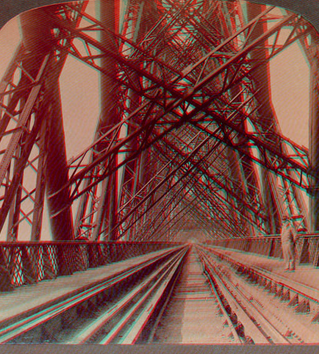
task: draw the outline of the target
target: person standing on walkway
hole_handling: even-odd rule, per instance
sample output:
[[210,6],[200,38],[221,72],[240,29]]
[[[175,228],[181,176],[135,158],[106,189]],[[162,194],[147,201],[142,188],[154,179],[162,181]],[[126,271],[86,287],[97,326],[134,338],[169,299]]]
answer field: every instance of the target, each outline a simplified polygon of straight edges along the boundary
[[285,270],[295,271],[295,243],[297,238],[297,234],[295,229],[294,227],[287,216],[283,216],[283,224],[281,234],[281,239],[282,251],[285,264]]

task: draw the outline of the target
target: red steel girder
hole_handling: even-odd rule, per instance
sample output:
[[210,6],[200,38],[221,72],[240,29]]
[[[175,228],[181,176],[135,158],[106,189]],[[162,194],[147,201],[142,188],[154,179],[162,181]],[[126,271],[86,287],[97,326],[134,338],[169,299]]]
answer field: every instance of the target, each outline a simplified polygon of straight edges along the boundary
[[[295,15],[288,16],[277,29],[263,33],[250,49],[248,44],[249,32],[253,30],[253,22],[239,32],[246,35],[246,45],[232,53],[230,49],[235,48],[236,36],[218,50],[206,55],[205,60],[192,64],[192,60],[196,60],[199,50],[195,42],[205,37],[203,27],[197,22],[197,14],[192,11],[189,23],[181,22],[181,18],[175,16],[175,25],[180,27],[172,32],[168,29],[166,41],[172,39],[169,50],[160,47],[156,48],[156,39],[152,43],[152,47],[158,55],[149,52],[146,43],[134,43],[109,31],[110,38],[120,46],[124,44],[133,48],[134,55],[128,56],[121,53],[115,53],[90,41],[85,32],[88,28],[69,29],[70,17],[59,19],[55,18],[55,22],[60,30],[59,35],[62,39],[59,46],[63,53],[71,53],[90,65],[104,72],[96,60],[102,56],[97,50],[102,50],[102,55],[107,55],[117,62],[120,72],[116,80],[121,90],[131,90],[141,97],[141,105],[126,119],[132,130],[128,137],[119,141],[116,137],[116,129],[112,128],[97,140],[113,140],[114,144],[96,154],[96,158],[82,170],[80,164],[66,187],[75,186],[74,193],[69,202],[87,192],[92,192],[96,186],[120,167],[112,164],[118,154],[125,149],[128,142],[137,141],[137,150],[120,165],[129,167],[129,162],[138,157],[141,152],[163,148],[159,141],[169,141],[173,148],[179,148],[179,142],[171,133],[187,122],[191,122],[196,129],[200,130],[215,143],[220,141],[226,146],[230,146],[251,161],[258,163],[275,172],[280,173],[283,178],[305,188],[309,185],[307,180],[299,180],[303,174],[309,174],[307,151],[291,143],[292,150],[286,151],[267,140],[264,126],[259,124],[257,114],[244,114],[246,106],[239,107],[227,93],[230,88],[240,84],[244,86],[254,101],[253,72],[263,63],[251,60],[249,56],[250,52],[272,35],[279,34],[281,29],[287,24],[295,26],[290,39],[283,45],[279,46],[274,42],[271,48],[269,59],[294,41],[309,33],[310,29]],[[174,38],[184,31],[188,31],[188,42],[192,50],[191,66],[182,72],[175,66],[185,67],[189,62],[184,53],[174,59],[181,47],[179,39]],[[63,38],[72,38],[81,39],[88,51],[85,57],[78,47],[79,40],[68,49],[63,42]],[[255,132],[250,133],[241,127],[247,118],[254,124]],[[175,174],[183,174],[190,166],[190,162],[196,163],[202,155],[197,153],[194,161],[188,161],[187,168],[179,167]],[[219,134],[213,134],[204,123],[208,119],[213,121]],[[225,115],[221,111],[225,102],[229,110],[235,109],[237,116]],[[150,108],[144,122],[138,112],[143,112],[143,108]],[[281,145],[287,145],[291,142],[279,135],[277,137]],[[214,70],[208,69],[208,62],[221,64]],[[200,184],[194,189],[194,193],[203,192],[205,186]],[[296,157],[304,160],[297,163],[291,155],[291,151],[295,151]],[[91,28],[101,32],[102,27],[98,22]],[[259,147],[260,155],[252,154],[250,150]],[[90,178],[90,183],[83,189],[83,180]],[[135,84],[134,80],[137,76],[141,78],[139,84]],[[94,218],[90,218],[90,228],[94,227]],[[171,7],[181,10],[176,3],[171,3]],[[300,171],[290,176],[289,169]],[[226,193],[229,189],[226,183],[222,188]],[[26,90],[21,86],[16,92]],[[171,55],[165,62],[164,55]],[[92,146],[92,150],[97,145],[96,141]],[[187,14],[187,7],[183,6],[186,12],[182,15]],[[73,10],[82,14],[81,10]],[[217,90],[213,87],[216,82]],[[7,90],[6,95],[12,94]],[[163,15],[167,11],[163,8]],[[124,103],[121,109],[125,110]],[[210,46],[205,47],[206,52]],[[120,122],[118,128],[124,123]],[[202,171],[195,170],[198,174]],[[61,190],[56,190],[57,195]],[[149,189],[149,193],[155,192]]]
[[[264,149],[271,152],[272,155],[277,156],[279,160],[289,164],[291,168],[297,169],[303,172],[299,174],[299,178],[302,178],[302,173],[307,175],[308,171],[307,165],[301,164],[290,157],[283,154],[274,147],[270,147],[268,143],[264,143],[262,139],[252,133],[248,135],[241,131],[234,125],[229,122],[225,122],[222,118],[218,117],[218,121],[216,118],[216,112],[211,112],[205,109],[205,112],[210,114],[214,119],[243,135],[245,137],[252,142],[254,147]],[[215,76],[217,76],[221,71],[225,69],[225,64],[222,69],[219,69],[202,80],[195,86],[193,90],[178,101],[175,100],[174,104],[169,105],[171,110],[175,109],[174,113],[179,113],[176,110],[182,102],[187,101],[194,106],[194,99],[192,98],[195,91],[199,89]],[[142,73],[149,80],[151,79],[156,85],[160,85],[164,87],[166,94],[170,88],[158,79],[142,70],[137,68],[125,58],[118,58],[121,65],[126,65],[131,69],[137,70],[141,76]],[[230,66],[232,61],[243,55],[247,55],[247,52],[260,42],[263,41],[275,32],[274,27],[272,30],[262,36],[263,38],[256,41],[243,51],[235,55],[235,59],[231,59],[231,61],[226,64]],[[195,108],[192,114],[188,113],[187,118],[195,115],[207,105],[211,102],[206,102],[198,107],[200,108]],[[290,21],[296,19],[295,15],[291,15],[288,19],[286,19],[278,26],[277,30]],[[293,144],[295,149],[304,160],[307,160],[306,153]],[[306,188],[307,186],[307,182],[294,179],[293,182]],[[260,162],[265,163],[267,168],[272,168],[275,172],[278,170],[261,159]],[[175,97],[179,93],[174,90],[172,90]],[[280,136],[282,143],[287,141]],[[81,39],[88,38],[84,35],[81,35]],[[109,55],[116,54],[107,52]],[[93,45],[94,41],[89,42]],[[103,50],[100,45],[99,49]],[[178,96],[182,96],[180,92]],[[169,101],[167,97],[165,101]],[[157,104],[159,100],[157,97]],[[288,42],[291,43],[292,39]],[[295,40],[298,38],[292,38]],[[95,43],[97,47],[99,46]]]
[[[252,211],[250,218],[246,215],[245,211],[247,207],[247,201],[243,201],[239,196],[236,196],[236,203],[231,205],[229,198],[229,190],[231,190],[233,195],[234,193],[227,184],[220,180],[215,175],[210,172],[208,172],[203,168],[201,163],[196,169],[197,173],[199,173],[207,178],[208,182],[200,181],[194,188],[195,192],[199,188],[201,189],[201,193],[205,197],[207,201],[212,201],[218,207],[220,205],[224,205],[226,209],[232,209],[242,218],[248,221],[250,225],[255,225],[260,229],[262,221],[254,220],[254,214]],[[220,193],[211,191],[211,185],[208,181],[212,180],[215,185],[219,186],[219,190],[227,193],[227,199]],[[167,153],[163,154],[163,152],[157,146],[157,150],[159,150],[164,157]],[[237,224],[233,219],[233,224],[236,225]],[[217,158],[215,157],[213,161],[216,162]],[[259,208],[257,215],[261,215],[260,214]],[[261,219],[266,218],[263,214]],[[224,213],[221,210],[218,211],[222,214]],[[206,193],[203,191],[205,190],[209,191]],[[176,151],[176,147],[172,149]],[[238,204],[242,206],[239,208]],[[218,201],[214,201],[215,198]],[[218,183],[215,182],[217,179]],[[227,176],[224,177],[227,178]],[[228,219],[228,217],[225,218]]]
[[[257,209],[250,203],[245,199],[241,199],[239,195],[237,195],[233,189],[226,185],[223,181],[219,179],[210,171],[204,168],[206,166],[198,165],[198,161],[190,157],[190,162],[197,165],[196,169],[203,175],[210,180],[213,184],[217,186],[226,192],[228,196],[230,196],[239,202],[245,209],[250,211],[252,215],[257,215],[262,218],[265,217],[259,208]],[[186,154],[177,146],[172,144],[168,139],[164,138],[161,140],[168,146],[176,153],[180,154],[180,157],[185,158]],[[200,161],[201,156],[196,158]],[[156,148],[159,149],[158,145]]]

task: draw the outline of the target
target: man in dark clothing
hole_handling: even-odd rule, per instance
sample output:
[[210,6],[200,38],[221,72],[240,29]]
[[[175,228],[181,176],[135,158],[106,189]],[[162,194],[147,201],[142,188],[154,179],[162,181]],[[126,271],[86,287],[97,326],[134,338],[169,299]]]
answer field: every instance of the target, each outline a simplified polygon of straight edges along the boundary
[[281,241],[283,256],[285,264],[285,270],[295,271],[295,244],[297,236],[297,235],[296,231],[294,227],[287,216],[283,216],[283,224],[281,234]]

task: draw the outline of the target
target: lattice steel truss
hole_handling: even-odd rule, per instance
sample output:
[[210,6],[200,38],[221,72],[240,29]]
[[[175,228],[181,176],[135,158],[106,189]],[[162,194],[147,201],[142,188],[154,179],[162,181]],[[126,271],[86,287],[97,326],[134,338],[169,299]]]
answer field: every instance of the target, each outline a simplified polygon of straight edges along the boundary
[[[40,240],[46,189],[53,239],[124,240],[150,240],[173,239],[176,233],[186,227],[202,228],[210,238],[243,237],[278,233],[281,217],[286,213],[299,220],[299,226],[307,230],[311,225],[302,195],[314,189],[310,181],[316,175],[310,167],[307,149],[283,136],[271,104],[268,76],[268,61],[297,41],[301,42],[307,54],[317,35],[311,25],[298,15],[283,11],[280,15],[274,8],[235,1],[207,0],[159,1],[128,0],[122,4],[126,16],[119,22],[119,1],[110,1],[109,23],[96,18],[86,12],[87,1],[56,5],[29,13],[42,19],[37,26],[44,33],[35,45],[37,35],[27,32],[0,84],[1,109],[0,228],[9,240],[17,240],[20,232],[29,232],[32,240]],[[73,56],[101,74],[102,107],[94,137],[82,153],[67,162],[62,126],[63,116],[60,104],[59,78],[67,56]]]

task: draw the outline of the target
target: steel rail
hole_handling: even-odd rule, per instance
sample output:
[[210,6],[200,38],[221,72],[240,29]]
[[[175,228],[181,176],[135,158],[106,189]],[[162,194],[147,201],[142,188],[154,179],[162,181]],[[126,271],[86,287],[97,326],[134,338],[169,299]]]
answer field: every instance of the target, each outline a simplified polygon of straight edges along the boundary
[[255,329],[250,333],[252,338],[256,344],[291,344],[291,341],[278,331],[278,330],[269,320],[266,315],[260,312],[238,288],[229,281],[225,281],[225,275],[214,265],[209,257],[205,253],[201,253],[204,261],[211,271],[209,272],[223,292],[223,294],[238,314],[241,319],[244,326],[250,329],[253,328]]
[[[210,248],[200,246],[205,252],[220,259],[227,268],[228,272],[232,272],[230,283],[233,288],[242,293],[248,303],[258,312],[264,312],[266,309],[266,318],[277,327],[284,336],[289,336],[291,342],[296,343],[318,343],[318,335],[316,330],[316,326],[319,316],[317,311],[319,302],[318,294],[317,290],[281,276],[251,265],[244,265],[236,260],[223,257],[218,253],[214,253]],[[266,290],[280,302],[280,308],[286,301],[286,306],[292,310],[294,314],[284,309],[282,313],[279,315],[277,306],[272,306],[273,301],[269,304],[267,299],[260,298],[260,292]],[[309,315],[306,322],[300,320],[300,314]],[[219,261],[214,264],[218,264],[218,268],[223,274],[222,265]],[[252,295],[251,282],[254,284],[254,295]],[[237,270],[236,274],[231,268]],[[256,294],[256,283],[258,286]],[[291,337],[289,333],[295,334]]]
[[152,259],[142,263],[116,275],[111,278],[92,286],[88,289],[86,289],[74,295],[69,296],[67,299],[62,299],[59,303],[52,305],[48,305],[46,308],[32,314],[14,323],[10,324],[4,328],[0,329],[0,343],[6,343],[21,335],[22,335],[38,326],[39,326],[72,308],[79,305],[116,284],[142,270],[153,265],[161,259],[175,253],[178,249],[174,249],[163,253],[162,255],[157,256]]
[[148,337],[147,344],[148,344],[153,342],[157,327],[158,327],[160,320],[171,298],[175,287],[181,273],[182,267],[179,267],[177,271],[176,275],[173,280],[172,284],[164,301],[162,305],[161,309],[157,315],[156,319],[152,327],[149,332]]
[[[234,278],[230,281],[230,285],[236,288],[238,292],[242,294],[255,310],[262,313],[266,313],[265,317],[279,332],[285,336],[289,336],[289,340],[294,344],[318,342],[318,335],[313,333],[317,331],[309,332],[309,328],[304,323],[294,316],[289,315],[289,311],[284,310],[284,313],[279,314],[278,308],[273,305],[274,300],[268,303],[268,299],[263,299],[260,293],[266,291],[278,301],[285,303],[289,307],[293,307],[289,301],[284,300],[280,294],[280,293],[284,294],[285,292],[284,288],[277,288],[273,286],[265,286],[265,288],[257,281],[258,286],[256,292],[255,282],[255,278],[250,275],[247,278],[245,273],[239,275],[234,273]],[[291,308],[298,317],[302,311],[296,311],[296,308]],[[219,270],[223,267],[222,263],[217,262]],[[290,336],[291,331],[295,333],[295,336]],[[237,270],[236,264],[231,265]],[[251,282],[252,282],[254,289],[251,289]],[[230,270],[228,267],[228,261],[226,267]]]
[[[164,332],[164,341],[169,333],[165,333],[166,323],[168,324],[168,328],[170,328],[170,312],[175,317],[179,318],[179,310],[176,315],[173,311],[176,299],[178,304],[185,300],[185,313],[189,313],[187,309],[190,305],[191,310],[196,312],[196,301],[194,304],[193,300],[203,301],[204,299],[209,301],[206,305],[202,304],[200,307],[203,311],[204,321],[208,320],[214,322],[214,324],[211,328],[212,331],[217,330],[219,326],[226,327],[229,332],[227,336],[227,342],[234,344],[240,344],[245,343],[245,339],[240,338],[232,321],[227,312],[226,308],[222,302],[219,294],[211,290],[204,275],[200,271],[200,260],[196,251],[196,246],[192,245],[191,256],[192,261],[190,260],[189,266],[192,262],[197,263],[195,273],[190,273],[186,278],[182,277],[181,281],[176,284],[176,294],[174,290],[175,295],[172,298],[167,300],[168,305],[162,307],[160,312],[157,316],[156,322],[161,321]],[[156,323],[150,332],[147,342],[151,343],[153,337],[157,336],[157,329],[161,332]],[[207,332],[209,343],[220,343],[220,337],[213,332],[210,336]],[[186,329],[185,336],[183,334],[183,330],[181,329],[182,334],[178,331],[183,336],[183,343],[187,343],[187,337],[192,335]],[[182,314],[183,320],[182,329],[184,326],[188,329],[188,321]],[[225,315],[219,319],[213,317],[209,314],[212,310],[216,314],[214,316]],[[198,328],[191,327],[193,332],[200,331],[202,324],[198,324]],[[167,313],[167,317],[161,318],[165,310]],[[192,277],[196,274],[196,280]],[[194,279],[190,281],[190,282],[186,279]],[[201,337],[201,332],[197,334]],[[185,265],[187,268],[187,259]],[[170,304],[170,300],[172,301],[172,305]],[[161,343],[160,339],[157,343]],[[187,304],[190,301],[188,306]]]
[[[265,337],[263,333],[261,333],[257,326],[247,314],[245,310],[241,306],[237,304],[237,301],[233,299],[232,294],[229,293],[229,291],[224,284],[218,277],[214,272],[213,276],[207,264],[208,262],[202,252],[200,252],[200,257],[203,263],[206,275],[211,283],[214,281],[217,285],[223,295],[231,306],[233,311],[244,326],[244,327],[248,329],[248,333],[252,328],[253,339],[255,343],[262,344],[269,344],[269,341]],[[255,330],[257,327],[257,331]]]
[[[245,343],[245,340],[239,336],[232,321],[230,317],[230,315],[227,311],[221,299],[221,297],[218,293],[210,278],[208,273],[205,270],[205,265],[204,267],[204,273],[209,280],[212,291],[214,294],[218,303],[220,309],[225,317],[228,324],[231,330],[232,335],[234,336],[235,340],[241,343]],[[195,248],[196,251],[201,262],[202,262],[202,258],[198,251],[199,250]]]
[[[152,273],[137,286],[118,301],[105,311],[96,319],[92,321],[83,329],[74,336],[73,336],[71,340],[67,341],[67,344],[83,344],[87,342],[109,321],[119,313],[119,312],[132,303],[137,296],[139,294],[149,286],[153,281],[157,279],[164,269],[177,259],[181,255],[178,253],[173,259],[169,259]],[[184,252],[182,249],[180,252]]]
[[[188,250],[183,250],[169,267],[164,272],[146,292],[143,296],[128,312],[124,318],[120,321],[116,325],[109,334],[102,339],[98,344],[108,344],[115,342],[118,344],[135,344],[142,330],[146,325],[149,319],[159,302],[166,288],[176,273],[177,269],[181,263],[187,251]],[[120,338],[116,340],[116,336],[120,333],[129,320],[133,320],[133,324],[128,326],[124,334]],[[141,312],[137,314],[135,313],[142,307],[143,307]]]

